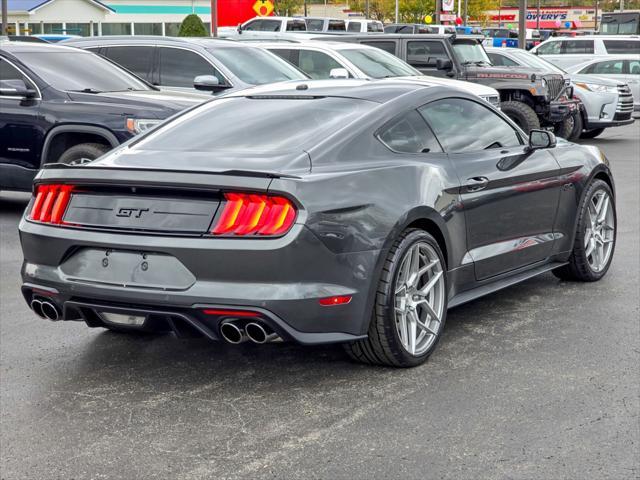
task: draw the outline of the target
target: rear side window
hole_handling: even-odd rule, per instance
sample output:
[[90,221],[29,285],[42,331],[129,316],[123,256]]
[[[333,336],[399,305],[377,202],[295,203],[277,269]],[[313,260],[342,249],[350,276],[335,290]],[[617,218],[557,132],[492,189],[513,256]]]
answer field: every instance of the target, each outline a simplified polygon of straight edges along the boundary
[[394,119],[380,129],[377,136],[382,143],[394,152],[403,153],[428,153],[443,152],[433,133],[420,114],[417,111],[413,110]]
[[328,27],[328,31],[345,31],[346,29],[345,22],[341,20],[330,20],[329,23]]
[[103,55],[118,64],[147,81],[151,82],[151,75],[154,47],[148,46],[114,46],[110,47],[105,47],[103,51]]
[[311,50],[300,50],[299,52],[298,67],[313,79],[326,79],[330,78],[330,70],[338,68],[344,68],[338,62],[325,53]]
[[309,19],[307,20],[306,21],[306,27],[308,31],[316,31],[320,32],[323,30],[324,22],[322,19]]
[[563,43],[562,53],[567,54],[594,54],[594,44],[593,40],[564,40]]
[[307,29],[306,24],[304,20],[300,19],[301,20],[291,20],[287,21],[286,30],[289,31],[306,31]]
[[359,22],[352,21],[350,22],[349,22],[347,27],[347,31],[352,32],[360,32],[361,30],[361,26]]
[[473,101],[459,98],[451,98],[435,101],[418,109],[432,128],[436,136],[447,152],[454,153],[461,153],[485,150],[495,148],[504,148],[522,145],[519,136],[514,128],[494,112],[482,105]]
[[553,41],[541,44],[537,51],[540,55],[547,55],[560,54],[561,49],[562,41]]
[[160,75],[160,85],[167,86],[189,88],[193,88],[194,78],[200,75],[213,75],[217,77],[221,84],[227,83],[223,76],[208,62],[201,56],[193,52],[187,50],[165,47],[159,47]]
[[449,58],[442,42],[436,41],[412,41],[407,43],[407,62],[413,66],[422,66],[435,67],[438,58],[446,59]]
[[634,40],[628,39],[630,40],[604,40],[604,44],[608,54],[640,54],[640,41]]
[[380,22],[368,22],[367,25],[367,32],[384,32],[383,24]]
[[627,60],[628,64],[628,70],[629,74],[634,75],[640,75],[640,60]]
[[361,41],[362,44],[378,48],[383,50],[394,55],[396,54],[396,43],[391,41]]
[[624,74],[624,60],[613,60],[609,61],[598,62],[591,65],[583,69],[581,73],[590,74]]
[[378,106],[378,103],[355,99],[332,97],[285,98],[236,97],[211,101],[155,129],[134,146],[147,150],[167,151],[206,152],[212,154],[216,152],[236,152],[242,155],[253,155],[257,161],[268,158],[267,153],[299,151],[316,143],[319,138],[325,138]]

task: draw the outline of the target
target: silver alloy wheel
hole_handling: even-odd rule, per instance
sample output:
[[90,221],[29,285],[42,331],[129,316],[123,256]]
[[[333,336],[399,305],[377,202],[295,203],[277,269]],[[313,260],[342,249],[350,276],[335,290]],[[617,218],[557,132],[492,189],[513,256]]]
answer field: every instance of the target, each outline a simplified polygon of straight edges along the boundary
[[584,241],[585,255],[591,269],[595,272],[601,272],[607,265],[613,249],[615,236],[615,217],[610,197],[606,191],[602,190],[598,190],[592,196],[588,204],[588,212],[589,216],[584,237]]
[[437,252],[431,245],[425,242],[417,242],[405,254],[400,266],[395,289],[395,324],[401,342],[405,350],[412,355],[418,356],[426,352],[436,340],[441,328],[445,302],[445,278],[442,265]]

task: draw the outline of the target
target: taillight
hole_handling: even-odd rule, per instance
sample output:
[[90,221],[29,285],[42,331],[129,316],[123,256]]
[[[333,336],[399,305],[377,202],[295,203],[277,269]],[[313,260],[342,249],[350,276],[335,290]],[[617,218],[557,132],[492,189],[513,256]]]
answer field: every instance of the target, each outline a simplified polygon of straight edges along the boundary
[[45,223],[58,224],[63,224],[62,220],[70,199],[73,186],[69,185],[49,184],[37,186],[35,198],[29,217],[31,220]]
[[221,214],[211,230],[213,235],[229,235],[246,236],[250,235],[267,236],[277,236],[286,233],[294,223],[297,213],[296,208],[291,201],[283,197],[257,194],[233,193],[224,193],[225,200],[223,209]]

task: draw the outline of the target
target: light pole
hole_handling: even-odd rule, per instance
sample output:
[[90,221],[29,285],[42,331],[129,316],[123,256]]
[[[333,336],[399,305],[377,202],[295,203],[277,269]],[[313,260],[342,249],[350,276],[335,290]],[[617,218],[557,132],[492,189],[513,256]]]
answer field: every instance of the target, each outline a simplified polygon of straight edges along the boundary
[[519,16],[518,47],[521,49],[526,49],[526,22],[527,4],[527,0],[519,0]]
[[536,16],[537,14],[536,21],[536,29],[539,30],[540,28],[540,19],[541,9],[540,4],[541,0],[537,0],[537,11]]
[[217,0],[211,0],[210,4],[211,8],[211,36],[213,37],[217,37],[218,35],[218,22],[217,9],[218,3],[217,5]]
[[399,0],[395,0],[395,22],[396,24],[399,23]]
[[1,23],[0,35],[7,35],[8,33],[8,29],[7,25],[8,19],[8,13],[7,0],[1,0],[1,14],[2,18]]

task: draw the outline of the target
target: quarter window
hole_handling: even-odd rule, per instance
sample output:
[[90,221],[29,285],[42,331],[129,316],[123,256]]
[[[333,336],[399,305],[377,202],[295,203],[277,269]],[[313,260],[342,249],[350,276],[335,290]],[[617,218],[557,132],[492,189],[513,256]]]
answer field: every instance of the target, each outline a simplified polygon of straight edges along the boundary
[[31,83],[23,74],[12,65],[6,61],[0,58],[0,80],[4,81],[7,80],[21,80],[25,82],[25,84],[30,85]]
[[305,21],[301,19],[299,20],[291,20],[287,21],[286,30],[289,31],[305,31],[307,30]]
[[151,82],[151,69],[154,47],[148,46],[115,46],[113,47],[108,47],[104,49],[104,56],[142,78]]
[[494,112],[482,105],[473,101],[459,98],[450,98],[433,102],[418,109],[431,127],[446,151],[452,153],[461,153],[485,150],[495,148],[502,148],[518,146],[522,144],[520,137],[514,128]]
[[224,77],[210,64],[201,56],[193,52],[187,50],[165,47],[159,47],[160,69],[160,85],[167,86],[189,88],[193,88],[193,83],[196,76],[203,75],[213,75],[217,77],[221,84],[227,83]]
[[360,22],[352,21],[348,22],[347,31],[352,32],[359,32],[361,31],[361,27]]
[[445,59],[449,58],[445,50],[443,43],[438,41],[412,41],[407,43],[407,62],[413,66],[422,66],[435,67],[438,59],[440,58]]
[[384,126],[377,135],[380,141],[393,151],[401,153],[428,153],[443,152],[431,130],[422,117],[417,111],[413,110],[406,114],[399,116]]

